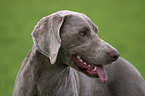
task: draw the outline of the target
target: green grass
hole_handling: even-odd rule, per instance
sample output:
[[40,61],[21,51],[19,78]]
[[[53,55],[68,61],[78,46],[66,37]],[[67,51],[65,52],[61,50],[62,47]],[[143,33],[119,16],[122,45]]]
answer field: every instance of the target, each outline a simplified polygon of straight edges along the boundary
[[80,12],[84,13],[90,17],[95,24],[99,26],[100,31],[99,36],[116,48],[118,49],[121,54],[121,56],[125,58],[133,64],[140,72],[143,76],[145,78],[145,35],[145,11],[144,13],[145,8],[144,3],[145,5],[145,0],[69,0],[71,1],[65,0],[23,0],[0,0],[0,96],[11,96],[14,85],[15,78],[23,60],[31,48],[33,43],[30,35],[34,27],[41,18],[55,12],[59,10],[71,10]]

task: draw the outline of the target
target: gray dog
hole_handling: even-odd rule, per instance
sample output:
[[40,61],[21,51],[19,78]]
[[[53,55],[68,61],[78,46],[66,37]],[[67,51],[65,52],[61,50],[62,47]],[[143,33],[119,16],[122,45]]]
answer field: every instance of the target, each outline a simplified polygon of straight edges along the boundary
[[64,10],[66,11],[60,11],[50,15],[41,19],[35,27],[32,33],[32,37],[34,42],[34,44],[32,48],[26,57],[23,62],[20,70],[17,76],[13,93],[13,96],[145,96],[145,84],[144,80],[136,68],[127,61],[119,56],[120,55],[118,51],[110,45],[99,38],[97,34],[98,28],[85,14]]

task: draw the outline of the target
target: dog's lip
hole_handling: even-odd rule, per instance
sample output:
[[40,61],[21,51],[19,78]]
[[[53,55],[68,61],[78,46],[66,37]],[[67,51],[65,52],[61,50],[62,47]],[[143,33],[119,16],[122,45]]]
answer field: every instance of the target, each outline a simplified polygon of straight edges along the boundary
[[[103,65],[95,65],[91,64],[85,60],[81,57],[77,57],[77,55],[73,55],[75,56],[72,56],[73,62],[74,60],[75,65],[77,65],[78,69],[82,72],[92,77],[94,77],[98,78],[99,77],[101,79],[102,83],[108,82],[107,81],[108,78],[107,77],[106,71]],[[84,64],[85,61],[86,64]]]
[[74,56],[72,57],[75,64],[77,65],[78,69],[85,73],[90,75],[93,76],[98,77],[97,72],[93,70],[94,69],[92,68],[96,66],[88,66],[90,64],[86,63],[86,65],[82,63],[82,62],[78,60],[76,56]]

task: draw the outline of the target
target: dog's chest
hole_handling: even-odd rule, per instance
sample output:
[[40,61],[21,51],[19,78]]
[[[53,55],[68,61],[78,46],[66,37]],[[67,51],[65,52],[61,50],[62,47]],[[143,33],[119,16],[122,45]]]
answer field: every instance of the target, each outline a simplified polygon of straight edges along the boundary
[[[71,68],[69,70],[65,70],[60,76],[56,78],[52,76],[53,77],[48,76],[48,77],[45,76],[45,81],[41,81],[40,85],[38,87],[38,91],[40,96],[93,96],[93,90],[94,90],[92,86],[94,85],[91,85],[92,83],[88,83],[91,82],[93,81],[89,80],[89,82],[88,82],[87,78],[81,77],[78,75],[78,72]],[[49,79],[46,79],[47,77]],[[44,80],[43,77],[42,79]]]
[[[59,75],[56,75],[56,72],[55,74],[51,74],[47,75],[43,76],[42,77],[39,83],[38,87],[38,91],[40,96],[80,96],[79,93],[79,84],[78,86],[79,81],[77,77],[78,77],[76,72],[71,69],[73,68],[66,68],[66,69],[59,73]],[[45,73],[47,74],[47,72]]]

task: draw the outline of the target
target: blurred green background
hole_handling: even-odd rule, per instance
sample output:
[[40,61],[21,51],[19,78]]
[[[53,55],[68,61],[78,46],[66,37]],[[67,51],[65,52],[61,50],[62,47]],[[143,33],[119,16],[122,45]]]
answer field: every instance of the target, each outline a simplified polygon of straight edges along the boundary
[[100,30],[99,35],[101,38],[108,42],[113,46],[118,49],[121,54],[121,56],[125,58],[133,64],[140,72],[145,79],[145,21],[145,0],[0,0],[0,96],[11,96],[14,85],[15,78],[23,60],[31,48],[33,43],[31,37],[31,33],[34,27],[41,18],[57,11],[65,9],[85,13],[89,17],[90,17],[95,24],[98,25]]

